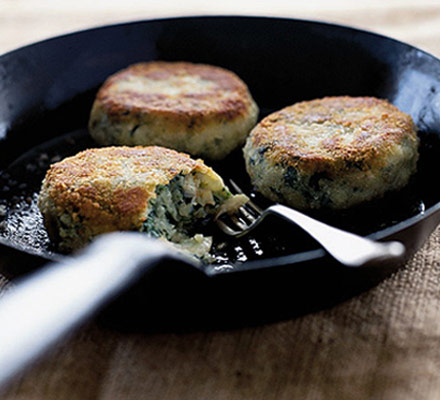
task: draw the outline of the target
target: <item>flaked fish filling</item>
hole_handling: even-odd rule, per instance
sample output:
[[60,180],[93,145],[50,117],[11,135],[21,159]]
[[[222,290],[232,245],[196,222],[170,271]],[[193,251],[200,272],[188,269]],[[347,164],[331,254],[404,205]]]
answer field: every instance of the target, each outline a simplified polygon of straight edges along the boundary
[[202,175],[196,172],[185,175],[178,175],[166,185],[156,187],[156,197],[149,201],[149,212],[146,220],[143,224],[141,231],[157,238],[164,238],[199,257],[206,255],[210,250],[213,238],[205,236],[198,231],[217,215],[224,212],[232,212],[246,202],[246,196],[238,195],[232,195],[229,190],[223,187],[221,190],[213,191]]

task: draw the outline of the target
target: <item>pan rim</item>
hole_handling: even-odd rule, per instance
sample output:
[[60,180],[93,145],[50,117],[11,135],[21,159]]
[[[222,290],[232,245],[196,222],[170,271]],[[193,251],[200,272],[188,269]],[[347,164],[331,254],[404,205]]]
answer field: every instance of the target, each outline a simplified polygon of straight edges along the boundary
[[428,56],[440,61],[440,59],[432,54],[428,51],[415,46],[398,39],[376,32],[340,23],[335,23],[328,21],[303,18],[276,16],[259,15],[255,14],[250,15],[242,14],[193,14],[195,15],[167,16],[135,20],[130,20],[112,23],[81,28],[73,31],[59,34],[36,41],[28,43],[0,54],[0,62],[3,57],[8,56],[28,48],[41,45],[45,43],[70,37],[80,34],[85,34],[106,29],[113,29],[119,27],[127,27],[133,25],[139,25],[160,22],[183,20],[219,20],[223,19],[264,20],[280,21],[302,23],[309,25],[324,26],[355,32],[363,35],[367,35],[392,42],[420,52]]

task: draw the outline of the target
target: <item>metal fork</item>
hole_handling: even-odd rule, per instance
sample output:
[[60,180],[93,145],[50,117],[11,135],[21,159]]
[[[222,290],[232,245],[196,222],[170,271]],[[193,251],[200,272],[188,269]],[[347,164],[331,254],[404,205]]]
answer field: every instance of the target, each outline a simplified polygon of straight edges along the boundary
[[[246,204],[240,207],[237,213],[229,216],[228,221],[223,218],[217,220],[218,227],[227,235],[238,237],[245,235],[254,229],[270,214],[279,216],[299,226],[321,244],[324,249],[335,259],[345,266],[354,267],[359,267],[376,262],[381,262],[402,259],[405,253],[405,248],[403,244],[397,241],[379,242],[339,229],[321,222],[291,208],[278,204],[273,205],[263,210],[250,200]],[[237,193],[244,194],[240,188],[234,181],[230,180],[230,185]]]

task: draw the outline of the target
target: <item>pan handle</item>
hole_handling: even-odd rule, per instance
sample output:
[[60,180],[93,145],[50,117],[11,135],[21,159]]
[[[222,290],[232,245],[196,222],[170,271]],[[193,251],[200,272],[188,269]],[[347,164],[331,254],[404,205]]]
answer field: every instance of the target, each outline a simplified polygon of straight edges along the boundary
[[169,246],[157,240],[151,239],[142,234],[125,232],[104,235],[98,239],[77,257],[51,264],[21,281],[4,296],[0,301],[0,387],[57,341],[127,287],[163,258],[182,258],[177,252],[171,251]]

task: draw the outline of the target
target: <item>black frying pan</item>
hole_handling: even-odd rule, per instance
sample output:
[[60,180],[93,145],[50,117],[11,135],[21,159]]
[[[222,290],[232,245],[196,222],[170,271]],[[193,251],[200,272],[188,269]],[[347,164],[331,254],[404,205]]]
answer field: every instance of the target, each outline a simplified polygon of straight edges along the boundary
[[[236,72],[248,85],[261,110],[260,117],[298,101],[332,95],[365,95],[386,98],[413,117],[418,127],[421,140],[421,156],[417,174],[407,188],[382,199],[348,211],[333,213],[314,213],[315,217],[347,230],[377,239],[398,239],[406,245],[408,257],[417,250],[440,221],[440,196],[438,185],[433,184],[433,175],[440,152],[440,60],[412,47],[378,35],[335,25],[286,19],[237,17],[199,17],[156,20],[112,26],[80,32],[35,44],[0,57],[0,127],[1,209],[0,240],[5,264],[3,272],[13,276],[50,260],[64,258],[51,248],[35,205],[35,196],[49,163],[95,145],[88,136],[86,128],[90,108],[97,89],[107,76],[134,62],[149,60],[181,60],[218,65]],[[289,316],[332,304],[367,287],[395,269],[396,265],[384,264],[372,269],[350,270],[336,265],[317,244],[300,230],[274,218],[249,237],[236,241],[215,233],[216,262],[202,267],[204,274],[178,263],[164,263],[143,282],[142,304],[150,305],[141,319],[151,324],[172,320],[178,324],[201,320],[247,323]],[[240,151],[213,166],[225,179],[232,177],[247,191],[251,191]],[[209,306],[209,312],[199,313],[202,298]]]

